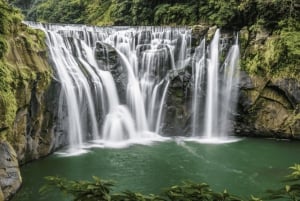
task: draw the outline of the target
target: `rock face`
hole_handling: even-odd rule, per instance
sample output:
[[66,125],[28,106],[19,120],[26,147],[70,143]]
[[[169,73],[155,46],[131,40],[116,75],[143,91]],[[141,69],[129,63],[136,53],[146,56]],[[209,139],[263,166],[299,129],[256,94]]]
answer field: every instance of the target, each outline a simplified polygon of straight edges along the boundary
[[112,75],[115,82],[118,94],[121,101],[125,101],[126,99],[126,88],[128,81],[127,72],[126,68],[121,65],[121,60],[118,54],[114,48],[108,44],[97,42],[96,44],[95,53],[95,57],[97,62],[100,67],[102,67],[102,70],[109,71],[110,71]]
[[249,76],[244,72],[242,72],[241,87],[239,102],[239,117],[236,122],[236,131],[239,135],[264,136],[286,138],[300,138],[300,103],[299,105],[300,82],[293,78],[276,78],[268,79],[257,76]]
[[[241,61],[242,67],[246,72],[242,72],[240,87],[239,110],[239,115],[236,121],[235,129],[236,133],[240,135],[277,137],[282,138],[300,138],[300,106],[299,101],[300,95],[300,69],[299,56],[289,45],[291,43],[286,43],[283,35],[275,35],[263,28],[259,28],[253,32],[246,28],[239,32],[243,56]],[[286,47],[290,47],[287,52]]]
[[[14,95],[13,99],[15,110],[10,111],[14,117],[12,123],[8,122],[5,127],[0,128],[0,132],[5,132],[2,136],[13,146],[17,154],[18,161],[22,164],[28,161],[33,160],[46,155],[53,149],[55,140],[54,135],[54,120],[57,97],[53,96],[58,93],[51,89],[51,68],[48,62],[47,54],[43,35],[40,31],[30,30],[22,24],[17,34],[14,38],[9,40],[9,50],[5,56],[6,60],[6,65],[13,76],[13,80],[10,84]],[[2,101],[2,106],[0,110],[5,111],[4,108],[11,102]],[[5,122],[8,115],[1,120]]]
[[4,198],[8,198],[14,194],[18,190],[21,185],[22,180],[21,177],[18,163],[17,156],[13,148],[8,143],[4,141],[0,141],[0,193],[0,200],[4,200]]
[[0,191],[0,201],[2,194],[5,200],[14,193],[19,187],[21,183],[21,179],[18,164],[23,164],[29,161],[34,160],[47,155],[56,148],[59,137],[54,135],[56,127],[54,122],[57,117],[57,104],[59,93],[59,89],[57,83],[52,78],[51,68],[48,62],[47,51],[44,41],[44,36],[42,32],[29,29],[24,25],[18,25],[15,35],[8,36],[7,40],[8,50],[0,62],[0,77],[1,81],[0,96],[0,184],[2,191]]
[[191,75],[190,72],[191,68],[190,66],[184,69],[170,71],[169,74],[170,83],[165,105],[164,104],[165,116],[162,128],[162,133],[169,136],[184,136],[188,135],[190,114],[191,113],[190,109],[191,93],[190,83],[191,79]]

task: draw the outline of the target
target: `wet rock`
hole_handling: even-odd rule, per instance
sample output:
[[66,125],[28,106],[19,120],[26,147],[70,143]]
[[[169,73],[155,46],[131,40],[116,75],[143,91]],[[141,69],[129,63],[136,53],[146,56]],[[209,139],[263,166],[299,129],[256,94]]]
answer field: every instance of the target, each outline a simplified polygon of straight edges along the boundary
[[275,87],[282,91],[288,99],[293,105],[294,107],[298,104],[300,104],[300,81],[293,78],[289,79],[280,79],[272,80],[272,82],[268,85],[274,87]]
[[258,44],[261,43],[259,44],[263,44],[268,38],[270,34],[269,31],[266,30],[262,28],[258,30],[256,34],[255,40],[254,42]]
[[98,62],[98,67],[99,65],[102,69],[103,70],[108,70],[115,67],[115,66],[118,62],[118,55],[115,49],[110,45],[105,43],[99,42],[96,43],[95,53],[94,53],[96,61]]
[[215,33],[218,28],[217,26],[212,26],[214,27],[209,27],[208,31],[207,32],[207,39],[208,41],[212,40],[213,37]]
[[[11,145],[4,141],[0,141],[0,190],[2,189],[4,199],[7,199],[17,192],[16,191],[20,188],[22,182],[22,178],[21,178],[19,166],[16,153],[15,152]],[[0,192],[0,201],[1,199],[1,190]]]
[[169,75],[170,83],[165,106],[165,111],[166,111],[164,120],[163,125],[163,134],[170,136],[184,136],[188,135],[187,129],[188,131],[187,125],[189,125],[190,112],[189,109],[191,97],[189,84],[191,79],[191,76],[188,70],[189,67],[183,69],[171,71],[170,70]]
[[141,44],[150,44],[151,42],[151,32],[147,30],[143,30],[145,31],[141,31],[140,34],[139,34],[135,36],[136,38],[136,43]]
[[204,37],[207,33],[209,29],[209,26],[203,25],[195,25],[190,28],[192,28],[192,32],[193,38],[200,39]]
[[128,74],[125,65],[122,65],[122,61],[116,50],[111,46],[108,44],[100,42],[96,42],[95,57],[98,64],[102,69],[103,70],[110,71],[112,75],[115,82],[118,93],[119,94],[120,100],[123,104],[125,104],[126,98],[126,92],[128,81]]
[[244,71],[241,71],[240,73],[239,88],[242,89],[254,89],[255,87],[252,81],[250,76]]
[[22,26],[18,32],[8,40],[10,48],[5,57],[6,62],[9,69],[14,75],[12,86],[13,90],[13,96],[11,102],[15,102],[15,112],[13,113],[12,122],[7,127],[5,131],[1,133],[3,139],[7,139],[14,149],[20,164],[22,164],[49,154],[53,149],[55,142],[56,144],[54,133],[56,114],[58,110],[57,103],[60,92],[59,84],[52,88],[52,83],[56,82],[52,77],[53,73],[51,69],[47,51],[42,32],[37,30],[28,31],[26,26]]

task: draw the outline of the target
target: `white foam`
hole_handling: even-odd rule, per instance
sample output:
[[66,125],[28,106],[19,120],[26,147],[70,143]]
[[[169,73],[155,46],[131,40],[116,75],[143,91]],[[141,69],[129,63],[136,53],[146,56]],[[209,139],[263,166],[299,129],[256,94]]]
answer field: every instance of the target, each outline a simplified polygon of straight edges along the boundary
[[133,145],[139,145],[150,146],[158,142],[173,141],[179,146],[186,147],[185,142],[194,142],[202,144],[221,144],[232,143],[237,142],[243,140],[243,138],[232,137],[214,138],[198,138],[192,137],[194,138],[186,137],[175,137],[177,138],[163,137],[158,135],[154,133],[149,133],[153,136],[149,138],[131,139],[120,141],[114,141],[102,140],[102,139],[90,141],[79,147],[75,148],[66,148],[58,152],[56,152],[56,154],[62,157],[69,157],[76,156],[88,153],[90,152],[90,149],[95,148],[105,149],[109,148],[116,149],[124,149],[129,147]]
[[90,152],[90,151],[82,147],[76,147],[78,148],[71,147],[73,148],[69,148],[61,150],[57,152],[55,152],[55,154],[61,157],[70,157],[82,155],[87,153]]
[[149,146],[155,143],[156,142],[161,142],[169,140],[170,138],[160,136],[154,133],[146,132],[152,134],[152,136],[147,138],[137,138],[120,141],[115,141],[99,140],[95,140],[91,141],[91,147],[97,147],[97,144],[99,148],[114,148],[119,149],[126,148],[133,145],[137,144],[142,145]]
[[189,141],[196,142],[202,144],[221,144],[232,143],[237,142],[242,140],[242,138],[232,137],[220,137],[216,138],[212,137],[210,138],[201,137],[197,138],[184,138],[184,141]]

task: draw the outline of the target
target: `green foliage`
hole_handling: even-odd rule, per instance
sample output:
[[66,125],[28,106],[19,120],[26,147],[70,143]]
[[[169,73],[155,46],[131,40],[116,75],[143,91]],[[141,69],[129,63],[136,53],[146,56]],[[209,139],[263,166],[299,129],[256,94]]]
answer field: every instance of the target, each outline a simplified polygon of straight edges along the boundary
[[132,19],[130,11],[132,3],[131,1],[127,0],[114,0],[111,9],[111,15],[110,15],[113,20],[115,25],[128,25],[132,24]]
[[23,17],[19,10],[15,9],[14,7],[9,5],[5,0],[0,0],[0,36],[1,34],[3,35],[16,32],[16,28],[21,22],[23,18]]
[[154,20],[154,24],[161,25],[187,25],[191,24],[196,23],[197,19],[197,16],[195,15],[196,11],[196,7],[195,5],[183,4],[179,4],[179,3],[174,5],[168,4],[162,4],[158,5],[155,9]]
[[14,33],[18,30],[17,29],[16,27],[20,24],[23,17],[19,11],[20,10],[18,10],[11,6],[4,0],[0,0],[0,59],[3,58],[4,54],[6,53],[7,49],[6,35],[13,33]]
[[82,23],[80,16],[83,15],[82,11],[84,6],[83,1],[79,0],[66,1],[56,0],[52,0],[50,1],[44,1],[39,4],[36,5],[33,9],[28,11],[28,16],[30,19],[34,19],[38,21],[54,22],[61,23]]
[[[254,25],[252,25],[248,28],[249,34],[242,34],[243,48],[247,50],[244,55],[242,62],[242,68],[250,73],[255,74],[260,74],[269,77],[294,77],[299,79],[300,71],[300,26],[300,22],[293,18],[289,17],[278,22],[277,25],[276,31],[267,30],[265,27],[265,21],[261,19],[257,21]],[[249,35],[255,36],[257,38],[250,38],[251,44],[244,43],[248,40]]]
[[[101,200],[111,200],[111,196],[110,194],[111,188],[113,185],[113,183],[108,181],[102,181],[98,178],[97,177],[93,177],[94,181],[93,182],[87,181],[69,181],[65,179],[56,177],[46,177],[46,179],[49,183],[47,184],[51,186],[54,186],[59,189],[63,192],[69,194],[71,194],[76,198],[73,200],[77,201],[84,200],[94,201]],[[48,191],[47,186],[46,186],[40,190],[41,192]]]
[[5,39],[0,36],[0,57],[1,59],[4,55],[7,49],[7,44]]
[[290,169],[292,170],[292,173],[286,177],[288,178],[286,181],[287,184],[283,187],[279,189],[275,190],[269,190],[267,191],[268,195],[263,199],[267,200],[284,199],[284,200],[299,201],[300,199],[300,164],[295,164],[295,165],[289,168]]
[[296,0],[274,0],[270,1],[262,0],[257,0],[257,7],[256,7],[258,11],[258,18],[263,20],[264,21],[264,25],[265,27],[270,29],[274,29],[278,27],[278,22],[279,22],[284,19],[291,18],[299,18],[300,11],[295,8]]
[[[5,138],[13,144],[20,139],[14,138],[13,131],[13,124],[16,117],[17,109],[25,105],[20,105],[27,101],[25,97],[29,92],[28,87],[32,86],[33,81],[37,81],[37,90],[44,90],[50,81],[50,71],[48,67],[43,61],[42,57],[40,53],[46,50],[45,41],[44,43],[45,36],[43,32],[41,31],[30,29],[21,22],[23,18],[21,12],[10,5],[6,0],[0,0],[0,121],[1,139]],[[28,60],[20,58],[17,55],[28,54]],[[17,93],[17,89],[23,87],[24,93]],[[13,47],[13,45],[17,45],[17,47]],[[42,79],[38,79],[39,76]]]
[[285,45],[282,42],[281,38],[278,36],[275,36],[267,38],[264,44],[256,44],[252,46],[249,52],[250,52],[244,60],[242,60],[242,64],[244,68],[244,69],[253,74],[257,74],[258,73],[266,76],[270,76],[274,74],[281,67],[282,59],[285,57],[286,49]]
[[100,1],[96,2],[93,0],[88,0],[85,6],[84,15],[80,17],[85,23],[88,22],[91,24],[98,25],[112,25],[113,23],[111,18],[110,17],[111,12],[112,8],[112,4],[110,0]]
[[296,165],[290,167],[288,168],[292,170],[292,173],[291,174],[287,176],[290,180],[288,181],[295,181],[293,180],[300,181],[300,164],[294,164]]
[[174,201],[200,201],[204,200],[211,201],[241,201],[242,199],[236,196],[230,195],[225,189],[222,193],[215,192],[211,189],[210,188],[208,184],[204,183],[197,184],[197,183],[186,182],[179,186],[174,186],[166,190],[166,195],[169,200]]
[[0,127],[5,128],[9,128],[13,123],[15,116],[17,108],[16,103],[16,99],[14,95],[12,86],[14,83],[13,73],[10,69],[7,64],[0,60],[0,112],[1,110],[0,119]]
[[[74,201],[99,201],[97,200],[106,201],[243,201],[243,198],[229,194],[225,189],[223,192],[216,192],[211,189],[208,184],[204,183],[185,182],[181,185],[176,185],[166,189],[161,195],[145,195],[138,193],[127,191],[120,193],[114,193],[112,188],[114,182],[101,180],[97,177],[93,177],[93,181],[71,181],[58,177],[46,177],[47,184],[40,189],[40,192],[45,193],[49,192],[49,190],[58,189],[65,193],[65,194],[72,195]],[[257,201],[278,199],[296,201],[300,199],[300,164],[296,164],[290,168],[292,172],[287,178],[289,179],[285,182],[288,182],[285,186],[277,190],[271,190],[267,191],[267,195],[262,198],[251,196],[250,201]]]
[[[154,11],[152,8],[152,6],[151,1],[137,0],[133,0],[132,3],[131,10],[132,20],[132,24],[135,25],[148,25],[154,22],[152,16],[154,15]],[[144,20],[141,20],[142,19]]]
[[201,16],[203,20],[207,21],[211,24],[217,25],[220,26],[225,26],[230,23],[231,27],[235,23],[236,17],[238,14],[238,3],[236,0],[224,1],[219,1],[209,0],[205,3],[204,4],[203,2],[199,8],[200,17]]
[[201,23],[205,23],[238,30],[245,26],[252,26],[260,22],[263,28],[270,30],[275,30],[280,29],[280,22],[286,19],[293,19],[299,22],[300,10],[296,0],[221,0],[204,0],[200,1],[196,0],[110,0],[38,0],[26,0],[26,2],[19,0],[9,0],[13,3],[23,9],[28,10],[27,15],[27,19],[35,21],[69,23],[81,23],[99,25],[192,25]]
[[53,189],[53,187],[58,189],[64,193],[74,196],[74,201],[99,201],[97,200],[106,201],[203,201],[242,201],[242,199],[236,196],[231,195],[226,191],[219,193],[212,191],[208,185],[204,183],[199,184],[191,182],[185,182],[181,185],[173,186],[165,190],[165,192],[161,195],[145,195],[138,193],[127,191],[120,193],[113,193],[113,184],[111,181],[107,181],[101,180],[97,177],[93,177],[94,181],[93,182],[87,181],[70,181],[63,178],[57,177],[45,177],[48,183],[39,190],[43,193],[48,192]]

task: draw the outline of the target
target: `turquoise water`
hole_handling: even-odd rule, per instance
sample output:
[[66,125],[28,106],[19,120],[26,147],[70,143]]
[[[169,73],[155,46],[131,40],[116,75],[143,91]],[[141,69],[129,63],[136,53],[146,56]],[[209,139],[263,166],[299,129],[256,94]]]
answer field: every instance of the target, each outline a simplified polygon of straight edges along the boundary
[[62,176],[71,179],[90,179],[94,175],[104,179],[116,181],[116,191],[121,191],[127,189],[144,193],[158,193],[166,187],[177,184],[185,180],[189,180],[197,182],[206,182],[215,190],[220,191],[226,189],[231,193],[243,196],[258,195],[265,190],[276,188],[282,185],[281,181],[289,172],[288,167],[296,163],[300,163],[300,142],[280,141],[264,139],[244,139],[238,142],[223,144],[201,144],[194,142],[173,141],[159,142],[153,144],[149,146],[141,145],[133,145],[129,147],[121,149],[101,148],[93,148],[87,153],[79,156],[65,157],[54,155],[27,165],[21,168],[23,179],[23,186],[19,193],[14,197],[13,201],[35,201],[42,200],[46,201],[61,200],[69,200],[57,193],[43,195],[39,194],[38,190],[44,183],[43,177],[51,175],[56,176]]

